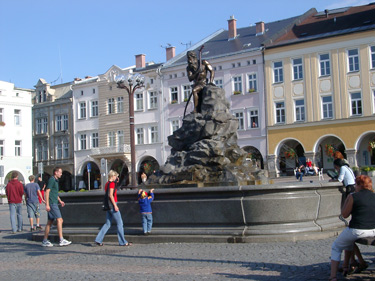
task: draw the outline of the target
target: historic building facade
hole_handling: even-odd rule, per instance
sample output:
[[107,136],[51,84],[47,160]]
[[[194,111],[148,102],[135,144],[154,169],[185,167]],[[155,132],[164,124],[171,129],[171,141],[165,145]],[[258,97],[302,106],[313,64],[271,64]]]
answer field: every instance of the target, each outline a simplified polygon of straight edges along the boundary
[[30,118],[32,107],[32,100],[33,90],[27,89],[17,88],[14,84],[2,81],[0,81],[0,165],[1,167],[0,184],[6,184],[10,178],[12,172],[17,171],[19,175],[18,179],[24,182],[28,181],[28,177],[33,173],[32,164],[32,123]]
[[40,79],[35,86],[35,96],[33,100],[32,118],[33,126],[32,139],[33,137],[33,151],[34,155],[33,164],[33,175],[40,173],[40,166],[43,166],[43,179],[53,175],[53,169],[57,166],[62,168],[63,174],[60,183],[60,189],[68,191],[73,188],[74,163],[73,158],[73,144],[74,140],[73,135],[73,126],[74,124],[72,108],[72,97],[71,82],[52,86],[43,79]]
[[375,5],[352,7],[318,12],[314,9],[310,10],[305,18],[290,31],[273,42],[269,42],[264,51],[267,101],[268,151],[268,168],[271,175],[288,174],[299,164],[303,164],[306,158],[310,158],[315,164],[324,169],[333,169],[333,151],[340,151],[348,160],[351,166],[375,165],[373,149],[369,145],[375,138],[375,98],[374,94],[375,84],[375,40],[372,16],[375,11]]

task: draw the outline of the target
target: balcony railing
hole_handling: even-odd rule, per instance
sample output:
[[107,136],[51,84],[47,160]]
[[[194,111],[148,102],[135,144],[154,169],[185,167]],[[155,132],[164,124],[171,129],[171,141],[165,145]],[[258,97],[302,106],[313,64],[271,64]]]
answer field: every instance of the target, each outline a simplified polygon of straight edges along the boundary
[[103,147],[93,148],[92,150],[92,154],[96,155],[103,154],[123,153],[131,153],[131,149],[129,144],[125,144],[117,146]]

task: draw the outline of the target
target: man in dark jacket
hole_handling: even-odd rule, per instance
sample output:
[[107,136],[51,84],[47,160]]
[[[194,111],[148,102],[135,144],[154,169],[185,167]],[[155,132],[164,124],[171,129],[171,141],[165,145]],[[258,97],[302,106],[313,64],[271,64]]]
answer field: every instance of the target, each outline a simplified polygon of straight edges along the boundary
[[[22,197],[24,194],[24,188],[21,182],[18,181],[18,172],[13,171],[11,175],[11,179],[8,183],[6,187],[6,193],[8,200],[9,207],[10,213],[10,218],[12,230],[12,233],[21,232],[23,229],[22,206]],[[17,221],[16,218],[16,213],[17,215]]]

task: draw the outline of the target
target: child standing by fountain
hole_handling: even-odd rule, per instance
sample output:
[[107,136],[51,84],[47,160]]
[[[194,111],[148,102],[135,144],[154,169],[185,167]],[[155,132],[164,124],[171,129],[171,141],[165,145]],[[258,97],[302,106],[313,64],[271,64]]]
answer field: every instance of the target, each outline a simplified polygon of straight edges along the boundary
[[153,194],[154,189],[150,190],[149,194],[148,194],[144,191],[141,188],[138,192],[138,200],[140,208],[140,212],[142,217],[142,223],[143,231],[144,235],[149,235],[151,232],[153,221],[151,203],[154,199],[154,192]]

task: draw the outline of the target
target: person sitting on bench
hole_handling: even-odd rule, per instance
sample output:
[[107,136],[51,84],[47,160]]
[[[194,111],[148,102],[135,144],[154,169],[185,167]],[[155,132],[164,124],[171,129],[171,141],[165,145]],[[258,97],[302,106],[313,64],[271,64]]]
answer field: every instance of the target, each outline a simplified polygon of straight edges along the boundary
[[372,185],[372,181],[370,177],[362,175],[355,178],[355,192],[348,195],[342,208],[341,215],[345,218],[352,216],[349,224],[337,238],[332,245],[331,256],[331,271],[330,280],[337,280],[336,276],[341,258],[342,251],[345,250],[345,258],[343,264],[343,272],[344,276],[349,272],[348,268],[349,260],[355,241],[360,238],[371,237],[375,236],[375,216],[373,215],[375,212],[375,193],[373,193]]

